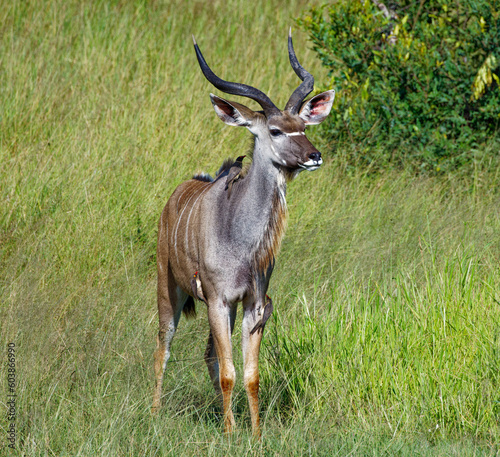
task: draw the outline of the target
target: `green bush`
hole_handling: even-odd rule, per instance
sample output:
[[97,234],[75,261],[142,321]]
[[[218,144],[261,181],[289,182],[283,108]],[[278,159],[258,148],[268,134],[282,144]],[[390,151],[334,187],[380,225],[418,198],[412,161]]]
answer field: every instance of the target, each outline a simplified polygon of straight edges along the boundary
[[340,0],[332,5],[311,9],[297,21],[307,31],[322,62],[328,68],[332,78],[331,86],[337,90],[337,103],[328,123],[329,135],[336,143],[351,144],[354,158],[380,167],[388,163],[416,166],[436,171],[453,168],[466,162],[473,156],[470,150],[497,137],[500,118],[500,1],[474,0],[451,2],[441,0],[389,2]]

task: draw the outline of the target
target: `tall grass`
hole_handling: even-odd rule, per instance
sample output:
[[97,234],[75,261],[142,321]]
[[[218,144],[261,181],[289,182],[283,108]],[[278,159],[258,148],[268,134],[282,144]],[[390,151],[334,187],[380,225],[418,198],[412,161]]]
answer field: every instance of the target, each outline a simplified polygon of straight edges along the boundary
[[[500,274],[498,164],[479,162],[469,175],[427,178],[392,172],[376,177],[343,168],[342,153],[323,143],[321,128],[311,129],[310,137],[324,151],[325,165],[313,174],[302,175],[289,186],[290,221],[270,290],[276,310],[267,327],[261,356],[263,441],[251,441],[246,397],[240,381],[236,387],[234,405],[239,429],[231,439],[222,435],[219,412],[202,358],[208,330],[204,306],[198,306],[199,319],[181,322],[166,375],[164,406],[158,418],[149,415],[153,384],[152,355],[157,324],[155,301],[155,223],[173,188],[198,170],[215,171],[225,157],[249,146],[245,131],[224,126],[213,113],[207,94],[212,90],[197,67],[190,36],[193,32],[212,67],[225,78],[253,84],[268,93],[281,107],[299,82],[287,62],[286,32],[307,2],[66,2],[48,1],[36,3],[13,1],[2,9],[0,60],[0,199],[0,310],[2,346],[14,341],[17,348],[17,451],[25,455],[276,455],[419,454],[432,455],[494,455],[499,441]],[[295,47],[304,65],[320,80],[325,75],[300,32],[294,33]],[[241,379],[240,331],[235,329],[235,363]],[[0,391],[7,392],[3,374]],[[10,452],[2,438],[2,453]]]

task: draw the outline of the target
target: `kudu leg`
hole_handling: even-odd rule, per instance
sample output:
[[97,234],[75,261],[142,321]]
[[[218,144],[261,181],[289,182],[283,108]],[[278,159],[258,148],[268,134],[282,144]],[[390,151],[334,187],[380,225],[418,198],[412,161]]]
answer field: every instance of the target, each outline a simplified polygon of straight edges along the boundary
[[[204,357],[208,370],[211,379],[215,390],[218,403],[223,407],[223,401],[221,388],[220,384],[219,373],[219,365],[213,337],[211,330],[210,332]],[[235,321],[237,313],[237,307],[235,306],[230,309],[230,315],[231,335],[232,335],[234,328]]]
[[223,404],[224,430],[227,433],[231,433],[234,428],[235,424],[234,416],[232,410],[231,398],[235,382],[235,371],[232,359],[231,330],[231,316],[233,306],[228,305],[221,301],[214,303],[209,303],[208,312],[209,323],[217,357],[220,388],[222,393]]
[[166,365],[170,356],[170,348],[172,340],[176,330],[176,326],[172,319],[172,321],[165,330],[165,328],[160,328],[157,338],[157,342],[156,349],[154,353],[155,386],[153,398],[152,411],[153,413],[157,413],[161,404],[161,398],[163,378]]
[[248,399],[252,425],[252,432],[255,438],[260,438],[260,426],[258,396],[259,386],[259,369],[258,365],[260,348],[263,332],[263,328],[251,333],[252,329],[258,324],[262,317],[256,311],[260,306],[261,311],[265,304],[250,302],[243,303],[244,309],[244,313],[242,325],[242,345],[244,364],[244,384]]
[[177,328],[181,313],[183,304],[187,297],[184,293],[177,288],[172,286],[172,289],[165,294],[160,291],[158,297],[159,318],[160,324],[159,332],[157,336],[157,343],[154,355],[155,387],[153,396],[152,413],[157,413],[161,404],[161,398],[163,378],[166,365],[170,356],[170,347]]
[[213,336],[211,330],[210,332],[204,357],[208,370],[211,379],[216,393],[217,401],[222,405],[222,393],[220,385],[219,374],[219,365],[217,360],[217,356]]

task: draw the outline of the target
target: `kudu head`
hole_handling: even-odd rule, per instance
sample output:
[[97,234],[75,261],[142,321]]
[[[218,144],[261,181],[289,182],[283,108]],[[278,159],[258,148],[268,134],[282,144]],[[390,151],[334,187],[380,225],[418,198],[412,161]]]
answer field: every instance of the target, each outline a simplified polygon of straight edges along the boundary
[[322,163],[321,154],[311,143],[305,135],[305,129],[307,125],[313,125],[321,123],[330,112],[336,91],[330,90],[322,93],[304,102],[305,97],[313,90],[314,82],[313,76],[304,69],[297,60],[294,50],[290,30],[288,41],[289,61],[295,72],[303,82],[299,86],[293,93],[283,110],[278,109],[266,94],[255,88],[244,84],[225,81],[215,75],[206,62],[193,36],[194,45],[199,64],[204,75],[211,84],[225,93],[247,97],[253,99],[262,107],[262,111],[254,111],[241,104],[223,99],[210,93],[211,100],[215,110],[220,119],[229,125],[247,127],[254,135],[264,158],[293,178],[301,170],[316,170]]

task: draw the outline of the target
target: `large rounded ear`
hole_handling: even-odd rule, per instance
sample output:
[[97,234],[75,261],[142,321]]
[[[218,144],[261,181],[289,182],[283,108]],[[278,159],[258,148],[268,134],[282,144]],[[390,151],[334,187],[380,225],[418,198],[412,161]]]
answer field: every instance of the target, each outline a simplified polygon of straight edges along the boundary
[[213,94],[209,94],[216,113],[222,121],[229,125],[236,126],[242,126],[247,127],[251,126],[252,120],[255,116],[255,112],[241,104],[234,102],[230,102],[219,97]]
[[312,125],[319,124],[329,115],[335,96],[335,92],[333,89],[317,95],[312,98],[305,103],[303,105],[300,110],[299,115],[306,125]]

